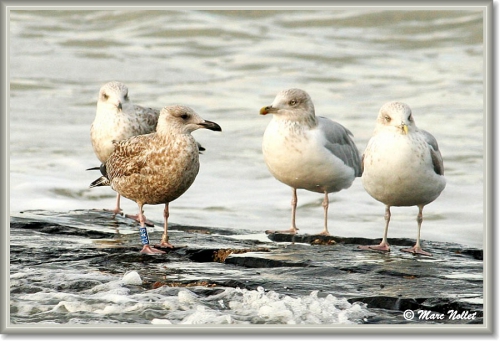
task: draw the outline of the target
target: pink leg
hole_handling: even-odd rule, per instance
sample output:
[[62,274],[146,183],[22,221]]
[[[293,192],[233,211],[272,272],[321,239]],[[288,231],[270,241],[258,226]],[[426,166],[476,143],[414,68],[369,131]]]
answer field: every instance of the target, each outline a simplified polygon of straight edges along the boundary
[[109,211],[113,213],[113,219],[115,218],[117,214],[123,215],[122,210],[120,207],[120,194],[117,193],[116,199],[116,203],[115,208],[111,210],[109,209],[104,209],[104,211]]
[[291,228],[287,230],[275,231],[277,230],[266,230],[265,232],[266,234],[279,233],[292,234],[296,234],[298,230],[296,226],[295,220],[297,203],[297,196],[296,189],[292,187],[292,199],[291,203],[292,207],[292,215]]
[[159,244],[155,245],[156,247],[169,248],[173,248],[174,246],[173,245],[169,243],[168,232],[168,228],[169,208],[169,203],[165,203],[164,214],[164,232],[162,236],[161,240]]
[[152,247],[148,244],[145,244],[140,252],[142,254],[154,255],[159,254],[164,254],[165,252],[161,250],[155,249],[157,248]]
[[[139,218],[139,214],[135,215],[132,215],[126,214],[125,217],[131,219],[136,220],[134,221],[140,222]],[[143,213],[142,215],[144,220],[144,224],[147,226],[149,226],[153,227],[154,225],[155,224],[150,221],[146,218]]]
[[329,236],[330,234],[328,230],[328,211],[329,203],[328,192],[325,192],[324,195],[324,199],[322,203],[322,205],[324,209],[324,227],[323,231],[318,235],[324,235]]
[[147,231],[144,222],[144,216],[142,212],[142,208],[143,204],[142,203],[138,203],[139,209],[139,220],[141,227],[141,228],[145,233],[146,236],[144,240],[141,235],[141,240],[143,243],[143,247],[140,253],[152,255],[157,254],[162,254],[166,252],[154,248],[149,245],[149,239],[147,235]]
[[389,245],[387,240],[388,228],[390,220],[391,215],[390,210],[390,206],[386,204],[385,215],[385,223],[386,221],[383,239],[379,245],[362,246],[358,246],[359,249],[366,250],[389,251],[390,251],[390,245]]
[[117,193],[115,209],[113,211],[115,215],[118,214],[122,214],[122,211],[120,207],[120,196],[121,198],[120,194]]
[[402,250],[400,251],[409,252],[414,254],[418,254],[428,256],[432,256],[432,254],[423,250],[421,247],[420,242],[420,236],[421,226],[423,219],[423,213],[422,215],[423,209],[423,205],[419,205],[419,212],[417,216],[418,229],[417,238],[416,244],[411,248],[400,249]]

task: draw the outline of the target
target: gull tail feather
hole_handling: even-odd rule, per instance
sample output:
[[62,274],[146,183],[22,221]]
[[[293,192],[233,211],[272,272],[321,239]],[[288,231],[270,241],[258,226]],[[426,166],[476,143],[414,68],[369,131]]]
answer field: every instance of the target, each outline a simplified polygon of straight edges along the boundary
[[103,176],[101,176],[101,177],[97,179],[90,184],[90,188],[102,186],[110,186],[110,182],[109,179]]

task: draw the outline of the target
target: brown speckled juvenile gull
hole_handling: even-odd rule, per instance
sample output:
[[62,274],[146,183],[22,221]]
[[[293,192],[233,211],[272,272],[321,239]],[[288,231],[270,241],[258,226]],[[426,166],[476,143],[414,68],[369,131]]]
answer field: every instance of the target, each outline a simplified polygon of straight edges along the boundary
[[298,231],[295,221],[297,202],[297,189],[303,189],[324,194],[323,206],[324,210],[324,229],[320,234],[329,235],[327,224],[329,200],[328,193],[336,192],[350,187],[355,178],[361,176],[360,158],[359,153],[351,137],[351,132],[340,124],[324,117],[316,116],[312,100],[305,91],[298,89],[290,89],[279,92],[271,105],[260,109],[260,115],[273,114],[273,118],[266,129],[263,138],[262,148],[265,161],[270,171],[275,178],[292,188],[292,220],[290,229],[282,232],[294,234]]
[[[101,163],[105,163],[114,149],[114,142],[124,140],[134,136],[151,133],[155,131],[159,115],[161,109],[143,107],[132,103],[129,98],[128,89],[126,85],[120,82],[113,81],[107,83],[101,87],[98,98],[96,114],[95,118],[91,126],[90,133],[91,140],[94,151]],[[121,214],[120,201],[120,194],[118,193],[116,197],[116,207],[111,211],[115,214]],[[126,217],[139,221],[139,215],[126,215]],[[147,225],[154,226],[151,222],[145,220]],[[205,149],[198,144],[200,151]]]
[[386,205],[385,214],[385,227],[383,239],[379,245],[367,246],[359,246],[363,249],[389,251],[390,247],[387,241],[388,228],[391,215],[390,206],[418,206],[419,212],[417,216],[418,230],[416,244],[413,248],[402,249],[402,251],[431,256],[431,254],[422,250],[420,243],[420,231],[423,218],[422,211],[424,206],[434,201],[444,189],[446,184],[444,173],[443,160],[436,139],[427,131],[417,128],[409,106],[400,102],[390,102],[383,105],[379,112],[374,133],[369,141],[362,160],[363,171],[362,180],[365,189],[372,197]]
[[[92,183],[90,187],[109,185],[121,195],[134,201],[138,204],[141,227],[145,231],[143,211],[143,204],[165,204],[164,215],[164,232],[159,247],[173,247],[168,241],[168,229],[169,203],[183,194],[193,183],[199,171],[199,148],[191,132],[200,128],[204,128],[216,131],[221,131],[221,127],[216,123],[204,120],[189,107],[181,106],[169,106],[162,109],[155,133],[136,136],[123,141],[114,143],[114,150],[101,169],[103,176]],[[154,248],[143,241],[144,246],[141,252],[149,254],[164,252]]]

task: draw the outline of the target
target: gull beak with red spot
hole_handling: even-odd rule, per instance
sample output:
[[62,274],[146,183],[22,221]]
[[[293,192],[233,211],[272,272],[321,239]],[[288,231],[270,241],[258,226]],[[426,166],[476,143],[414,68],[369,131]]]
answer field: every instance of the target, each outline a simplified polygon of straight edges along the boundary
[[277,109],[272,106],[265,106],[267,107],[262,107],[260,110],[260,115],[265,115],[274,113],[278,111],[278,109]]

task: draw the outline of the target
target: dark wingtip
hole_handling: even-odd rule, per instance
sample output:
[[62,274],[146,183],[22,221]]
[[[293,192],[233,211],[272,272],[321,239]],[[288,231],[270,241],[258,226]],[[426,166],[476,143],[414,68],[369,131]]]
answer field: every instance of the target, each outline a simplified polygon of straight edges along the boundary
[[91,188],[103,186],[110,186],[109,178],[108,180],[105,176],[101,176],[101,177],[95,180],[91,183],[89,187]]
[[204,148],[198,141],[197,143],[198,149],[200,153],[206,150],[206,148]]

